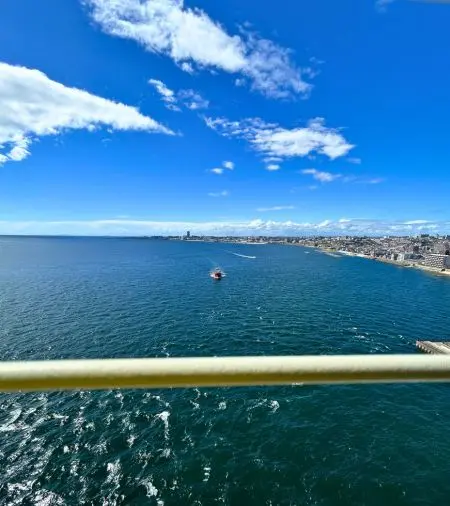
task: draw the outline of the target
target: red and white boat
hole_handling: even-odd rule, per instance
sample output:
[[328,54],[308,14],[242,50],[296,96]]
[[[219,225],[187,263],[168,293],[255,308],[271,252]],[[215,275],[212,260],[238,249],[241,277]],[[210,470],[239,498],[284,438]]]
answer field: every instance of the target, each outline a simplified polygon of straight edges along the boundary
[[225,278],[225,273],[219,268],[217,268],[210,272],[210,277],[214,279],[215,280],[221,280],[224,276]]

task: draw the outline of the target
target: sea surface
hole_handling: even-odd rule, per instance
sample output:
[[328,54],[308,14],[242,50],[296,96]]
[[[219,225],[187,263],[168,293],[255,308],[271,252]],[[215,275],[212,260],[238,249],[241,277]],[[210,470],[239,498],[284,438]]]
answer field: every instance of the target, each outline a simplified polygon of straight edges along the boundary
[[[243,388],[53,392],[32,394],[0,394],[0,504],[5,505],[296,505],[357,506],[444,505],[450,502],[450,387],[446,385],[409,384],[365,386],[302,386]],[[135,239],[81,238],[24,238],[0,237],[0,355],[2,360],[120,357],[382,353],[415,353],[416,339],[450,340],[450,279],[358,258],[335,258],[306,248],[269,245],[232,245]],[[228,274],[220,283],[209,279],[208,271],[219,264]],[[239,257],[230,252],[257,258]]]

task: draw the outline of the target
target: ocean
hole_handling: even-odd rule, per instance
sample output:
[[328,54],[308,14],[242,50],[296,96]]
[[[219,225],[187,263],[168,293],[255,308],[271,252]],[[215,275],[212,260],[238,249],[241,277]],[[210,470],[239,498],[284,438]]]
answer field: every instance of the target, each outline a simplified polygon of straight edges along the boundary
[[[79,391],[0,395],[0,505],[265,505],[382,506],[447,504],[450,493],[450,389],[443,383],[361,386],[301,386],[201,389]],[[0,353],[3,360],[126,357],[388,353],[416,353],[415,340],[450,340],[450,279],[360,258],[334,257],[300,247],[102,238],[28,238],[0,237]],[[207,274],[218,264],[228,275],[216,283]],[[257,258],[238,257],[230,252]]]

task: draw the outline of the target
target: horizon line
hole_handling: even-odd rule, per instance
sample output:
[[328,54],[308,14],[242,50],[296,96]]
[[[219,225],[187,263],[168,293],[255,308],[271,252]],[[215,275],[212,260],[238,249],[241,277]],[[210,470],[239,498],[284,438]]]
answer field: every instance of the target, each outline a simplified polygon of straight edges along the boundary
[[0,238],[6,237],[21,238],[97,238],[120,239],[168,239],[172,238],[186,242],[196,242],[191,239],[201,240],[206,238],[221,239],[229,238],[232,239],[258,238],[275,239],[286,239],[293,238],[297,239],[306,238],[343,238],[348,237],[369,238],[402,238],[425,237],[450,237],[450,234],[441,234],[437,233],[433,234],[428,233],[418,234],[419,233],[411,234],[396,235],[386,234],[336,234],[332,233],[319,235],[315,234],[307,235],[257,235],[253,234],[241,235],[192,235],[186,240],[186,235],[178,234],[131,235],[108,235],[100,234],[98,235],[68,234],[0,234]]

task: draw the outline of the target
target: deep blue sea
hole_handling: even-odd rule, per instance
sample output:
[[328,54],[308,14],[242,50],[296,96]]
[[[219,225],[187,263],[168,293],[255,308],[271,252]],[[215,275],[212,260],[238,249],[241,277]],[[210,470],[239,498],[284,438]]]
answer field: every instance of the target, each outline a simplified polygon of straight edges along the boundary
[[[302,386],[243,388],[57,392],[0,395],[0,504],[5,505],[274,505],[379,506],[444,505],[450,502],[450,386],[408,384],[367,386]],[[0,238],[0,351],[2,360],[120,357],[382,353],[415,353],[416,339],[450,339],[450,279],[358,258],[335,258],[306,248],[268,245],[233,245],[129,239],[85,238],[5,238]],[[220,283],[209,279],[209,270],[219,264],[228,274]],[[234,256],[231,252],[257,257],[250,259]]]

